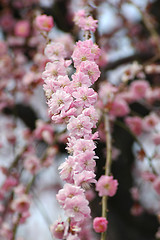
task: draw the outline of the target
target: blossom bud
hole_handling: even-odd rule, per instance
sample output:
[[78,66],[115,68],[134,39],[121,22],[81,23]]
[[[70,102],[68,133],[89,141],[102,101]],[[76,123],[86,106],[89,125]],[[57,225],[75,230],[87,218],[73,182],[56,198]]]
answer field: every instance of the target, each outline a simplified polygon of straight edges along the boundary
[[107,230],[108,220],[107,222],[106,218],[102,217],[96,217],[93,221],[93,227],[95,231],[95,232],[99,233],[104,232]]
[[37,16],[35,22],[36,22],[36,26],[41,30],[48,32],[51,30],[54,25],[52,16],[48,16],[44,14],[44,15]]

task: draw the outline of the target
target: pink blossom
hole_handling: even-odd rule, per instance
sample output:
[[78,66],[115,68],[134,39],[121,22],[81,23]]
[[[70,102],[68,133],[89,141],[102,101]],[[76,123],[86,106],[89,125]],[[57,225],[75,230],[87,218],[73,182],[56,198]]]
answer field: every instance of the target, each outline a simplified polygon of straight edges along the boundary
[[50,144],[53,143],[53,136],[54,138],[53,127],[51,125],[46,123],[41,120],[37,120],[36,123],[36,128],[34,132],[34,136],[38,139],[42,139],[48,143]]
[[117,117],[122,117],[128,114],[129,112],[129,108],[127,103],[122,99],[117,98],[112,104],[111,107],[110,114]]
[[45,83],[43,84],[43,88],[45,92],[46,98],[49,99],[50,99],[52,95],[55,91],[55,84],[54,86],[55,79],[51,78],[53,77],[48,77],[45,79]]
[[62,90],[58,90],[53,94],[52,94],[51,98],[48,100],[49,112],[51,115],[58,114],[63,110],[66,111],[69,109],[73,101],[73,99],[70,94],[69,94]]
[[99,193],[99,196],[114,196],[117,190],[118,183],[116,179],[114,181],[113,176],[108,176],[102,175],[99,179],[97,183],[96,184],[96,189]]
[[51,42],[53,43],[48,44],[45,49],[44,52],[47,58],[51,60],[52,61],[62,58],[65,58],[66,57],[66,53],[64,47],[64,45],[60,43],[57,43],[53,42],[55,43]]
[[145,97],[145,95],[150,86],[149,85],[147,81],[143,80],[139,80],[132,82],[130,86],[130,90],[133,94],[135,100],[141,99],[141,98]]
[[19,212],[17,213],[22,213],[27,212],[30,206],[30,201],[29,197],[25,194],[24,194],[20,195],[20,196],[13,200],[11,205],[13,210]]
[[91,53],[94,57],[94,61],[98,59],[101,53],[101,51],[97,44],[93,43],[94,42],[90,39],[83,41],[78,41],[76,44],[76,48],[78,47],[79,49],[83,48],[92,50],[91,51]]
[[78,142],[79,139],[76,140],[76,138],[71,136],[71,137],[68,138],[67,141],[68,139],[66,150],[67,148],[68,153],[71,155],[72,155],[74,151],[74,147],[77,140]]
[[95,232],[99,233],[104,232],[107,230],[108,220],[107,222],[106,218],[102,217],[96,217],[95,219],[94,217],[93,223],[93,227],[95,231]]
[[87,189],[89,188],[89,184],[92,183],[96,183],[96,180],[94,179],[96,175],[92,172],[94,171],[90,171],[84,170],[83,171],[75,174],[74,177],[75,184],[78,186],[82,186],[83,188]]
[[22,21],[18,21],[15,25],[14,30],[15,35],[21,37],[28,37],[30,33],[30,25],[28,21],[26,20],[20,20]]
[[62,61],[59,62],[59,61],[55,62],[48,62],[46,65],[45,70],[42,74],[42,77],[44,80],[49,77],[53,77],[53,78],[57,79],[58,76],[61,75],[63,76],[66,75],[66,68],[64,64],[66,63]]
[[98,25],[97,26],[98,20],[94,20],[92,16],[89,16],[85,18],[81,20],[81,21],[79,25],[80,28],[85,31],[90,31],[95,32],[96,29]]
[[85,218],[90,217],[90,209],[88,205],[89,203],[85,198],[85,197],[81,195],[79,196],[74,196],[76,197],[66,199],[65,205],[64,209],[67,216],[70,217],[74,218],[74,221],[83,221],[84,219]]
[[26,170],[28,170],[32,175],[33,173],[33,175],[37,173],[40,168],[40,160],[35,156],[30,155],[26,157],[24,162],[24,166]]
[[86,116],[90,117],[90,120],[93,124],[93,128],[96,128],[96,123],[97,123],[99,118],[99,114],[98,113],[94,107],[95,106],[89,106],[89,107],[84,109],[82,113],[82,115],[83,113],[85,117]]
[[51,117],[54,122],[57,123],[68,123],[69,120],[71,116],[75,116],[76,114],[77,109],[73,107],[71,108],[70,109],[66,111],[63,110],[59,113],[61,114],[55,115],[54,115]]
[[90,87],[91,86],[91,82],[88,76],[89,75],[86,75],[82,72],[78,72],[74,74],[73,73],[72,78],[73,79],[72,84],[73,88],[76,88],[84,86]]
[[66,33],[63,33],[63,35],[58,37],[59,38],[54,39],[54,42],[58,42],[64,45],[65,51],[67,55],[67,56],[65,57],[70,58],[71,55],[73,51],[74,47],[74,42],[73,38],[70,34]]
[[74,62],[74,67],[78,67],[81,63],[81,62],[88,61],[86,60],[90,61],[94,61],[94,54],[91,53],[91,49],[87,48],[83,48],[83,47],[80,48],[76,47],[72,55],[72,58]]
[[2,190],[8,191],[12,188],[16,186],[17,186],[18,182],[19,181],[15,178],[11,176],[9,176],[5,181],[2,187],[4,189]]
[[44,14],[44,15],[37,16],[35,20],[35,21],[37,28],[39,28],[41,30],[48,32],[52,29],[54,25],[52,16],[48,16]]
[[61,89],[67,92],[68,93],[72,93],[72,90],[70,86],[71,84],[71,82],[68,76],[67,75],[63,76],[59,75],[57,79],[56,80],[55,82],[54,80],[54,89],[56,90]]
[[75,158],[75,159],[78,164],[78,168],[82,170],[83,172],[83,170],[90,171],[94,171],[94,170],[96,163],[94,159],[95,158],[99,158],[94,156],[94,152],[91,152],[87,150],[85,153],[78,154]]
[[64,185],[63,189],[59,190],[58,194],[56,196],[57,199],[60,204],[60,205],[64,206],[65,204],[66,199],[75,197],[76,196],[84,195],[84,190],[78,186],[77,186],[70,184],[69,185],[68,183]]
[[78,11],[74,14],[74,18],[73,21],[74,21],[76,25],[80,25],[81,19],[85,18],[86,15],[85,10],[82,9]]
[[69,156],[64,163],[61,164],[58,169],[61,170],[60,173],[61,179],[69,183],[73,183],[74,182],[73,179],[74,169],[75,165],[75,161],[74,157],[70,156]]
[[1,224],[0,232],[0,236],[4,238],[1,239],[6,239],[11,240],[13,236],[13,232],[9,224],[10,223],[4,222]]
[[76,155],[81,153],[90,152],[94,154],[95,152],[93,151],[96,147],[93,141],[91,140],[84,139],[80,139],[74,140],[76,139],[72,138],[73,143],[72,144],[73,154]]
[[81,114],[77,117],[78,118],[74,117],[74,116],[70,118],[69,123],[67,126],[67,128],[71,135],[78,138],[83,136],[86,135],[91,134],[91,130],[93,126],[94,125],[90,122],[90,118],[87,116],[85,116]]
[[22,80],[23,84],[27,86],[27,85],[34,84],[40,82],[38,83],[42,82],[41,79],[41,74],[33,72],[28,72],[23,76]]
[[149,131],[154,129],[153,128],[160,122],[160,118],[154,113],[149,114],[151,115],[146,116],[143,120],[143,127],[145,131]]
[[63,237],[65,230],[65,223],[61,221],[57,220],[54,224],[50,226],[50,230],[52,234],[55,238],[62,239],[63,239]]
[[125,121],[126,123],[134,134],[136,135],[140,135],[142,132],[142,120],[141,118],[136,116],[137,117],[126,117]]
[[83,72],[84,74],[88,75],[89,79],[90,78],[92,85],[100,76],[100,71],[98,65],[94,62],[90,61],[86,60],[88,61],[85,61],[80,64],[79,71]]
[[151,89],[152,88],[148,89],[148,90],[145,97],[147,101],[151,104],[155,101],[160,99],[160,89],[159,88]]
[[97,100],[97,93],[91,88],[89,88],[85,86],[84,87],[80,87],[77,92],[73,92],[72,96],[76,99],[75,102],[75,106],[78,107],[80,106],[84,108],[84,107],[88,107],[95,104]]

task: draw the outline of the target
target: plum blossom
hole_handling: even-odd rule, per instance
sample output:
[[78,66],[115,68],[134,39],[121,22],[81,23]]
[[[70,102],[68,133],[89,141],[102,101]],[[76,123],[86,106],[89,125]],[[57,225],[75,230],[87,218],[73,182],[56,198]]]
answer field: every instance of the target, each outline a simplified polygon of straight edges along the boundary
[[73,180],[73,176],[76,162],[75,161],[74,157],[70,156],[69,156],[64,163],[62,163],[59,167],[59,168],[61,171],[60,170],[60,175],[62,179],[63,180],[64,180],[69,183],[73,183],[74,182]]
[[42,15],[40,15],[36,17],[35,22],[36,25],[38,29],[48,32],[52,29],[54,25],[53,20],[54,19],[50,16],[48,16],[44,14]]
[[95,219],[94,217],[93,223],[93,227],[95,231],[95,232],[100,233],[105,232],[107,230],[108,220],[107,222],[106,218],[102,217],[96,217]]
[[146,116],[143,120],[143,129],[146,131],[150,131],[154,129],[158,123],[159,123],[160,119],[157,114],[153,113],[150,113],[150,114]]
[[65,223],[61,221],[57,220],[55,223],[50,226],[50,229],[51,233],[55,238],[62,239],[64,235],[65,229]]
[[119,98],[116,98],[112,104],[111,106],[110,113],[112,115],[116,117],[122,117],[128,114],[130,110],[127,103],[123,99]]
[[143,126],[142,121],[142,119],[140,117],[136,116],[134,117],[126,117],[125,121],[126,123],[134,134],[136,135],[140,135],[141,134],[143,129],[142,124]]
[[72,80],[72,87],[76,89],[79,87],[85,86],[89,87],[91,86],[91,82],[88,76],[86,75],[82,72],[78,72],[72,75],[73,82]]
[[71,117],[67,126],[67,128],[70,133],[73,136],[77,138],[83,137],[85,135],[91,134],[91,130],[93,126],[94,125],[90,122],[90,118],[87,116],[83,116],[85,115],[80,114],[77,118],[73,116]]
[[80,195],[81,196],[76,196],[72,198],[67,198],[65,202],[65,207],[64,205],[65,212],[68,217],[70,217],[74,218],[74,221],[83,221],[85,217],[86,218],[89,218],[90,216],[90,209],[88,205],[89,203],[85,198],[84,196]]
[[24,37],[28,37],[30,33],[30,23],[26,20],[20,20],[22,21],[18,21],[15,25],[14,30],[15,35],[17,36]]
[[49,112],[51,115],[58,114],[63,110],[66,111],[69,109],[73,101],[73,99],[71,95],[62,90],[58,90],[53,94],[52,94],[51,98],[48,100]]
[[66,183],[63,188],[64,189],[59,190],[58,195],[57,193],[56,197],[59,203],[63,206],[65,205],[65,203],[66,199],[75,197],[76,196],[84,195],[84,190],[78,186],[73,185],[68,183]]
[[78,106],[84,107],[88,107],[95,104],[97,99],[97,94],[92,88],[84,87],[80,87],[77,92],[73,92],[72,96],[77,100],[75,100],[75,104],[78,108]]
[[55,43],[51,42],[53,43],[48,44],[45,49],[44,52],[47,58],[51,60],[52,61],[57,60],[61,58],[65,58],[66,56],[66,54],[64,46],[62,43]]
[[17,198],[13,200],[11,205],[13,210],[18,212],[19,213],[23,213],[28,211],[30,206],[30,200],[28,195],[27,194],[23,194],[17,197]]
[[136,100],[138,100],[144,97],[145,97],[146,93],[150,86],[149,85],[147,81],[143,80],[139,80],[132,82],[130,86],[130,91],[132,95],[133,93],[133,98]]
[[118,183],[116,179],[113,179],[113,176],[108,176],[102,175],[99,179],[97,183],[96,184],[96,189],[99,193],[99,196],[110,196],[110,197],[114,196],[117,190]]
[[92,84],[100,77],[100,71],[98,66],[95,62],[86,60],[87,61],[82,62],[79,67],[79,71],[83,72],[84,74],[88,75],[89,79],[90,79]]
[[44,80],[49,77],[54,77],[54,79],[58,79],[56,78],[60,75],[62,75],[62,76],[66,75],[66,68],[64,64],[65,64],[65,62],[61,62],[57,61],[58,62],[48,62],[46,65],[45,70],[42,74],[42,77]]
[[25,159],[24,164],[25,169],[29,171],[31,174],[35,175],[38,171],[40,168],[40,161],[37,157],[33,155],[32,157],[32,155],[28,155]]
[[94,171],[90,171],[84,170],[82,172],[74,174],[74,179],[75,183],[77,186],[81,186],[85,189],[89,188],[89,184],[92,183],[96,183],[96,180],[94,179],[96,175],[92,172]]
[[90,31],[95,32],[95,31],[97,27],[98,20],[94,20],[92,16],[88,16],[87,18],[86,13],[84,10],[79,10],[79,11],[75,13],[74,17],[74,21],[76,25],[80,27],[82,30],[86,31]]

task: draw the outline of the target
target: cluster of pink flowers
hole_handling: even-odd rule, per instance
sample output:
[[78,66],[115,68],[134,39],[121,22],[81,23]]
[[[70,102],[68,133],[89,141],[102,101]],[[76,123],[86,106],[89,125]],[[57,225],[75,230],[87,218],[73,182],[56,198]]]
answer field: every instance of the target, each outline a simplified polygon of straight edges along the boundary
[[95,31],[97,27],[98,20],[94,20],[92,16],[87,16],[87,12],[86,14],[85,10],[79,10],[79,11],[75,13],[74,17],[73,21],[74,19],[75,24],[81,28],[82,30],[87,31],[95,32]]
[[71,239],[71,234],[74,239],[80,239],[78,236],[79,232],[83,233],[82,227],[87,218],[90,218],[90,209],[88,205],[89,203],[85,195],[85,191],[90,187],[90,183],[96,183],[94,171],[96,158],[94,149],[96,148],[95,143],[92,141],[98,137],[97,132],[92,135],[92,129],[95,128],[98,120],[98,115],[94,106],[97,100],[97,93],[90,87],[100,77],[100,72],[96,61],[100,54],[100,50],[97,45],[93,43],[91,39],[84,41],[78,41],[73,52],[72,57],[76,71],[71,77],[71,81],[68,76],[69,67],[72,61],[68,60],[65,60],[66,53],[63,45],[59,43],[51,43],[46,46],[45,53],[51,62],[47,63],[45,70],[43,73],[44,85],[44,89],[48,100],[47,101],[49,108],[49,113],[52,119],[56,123],[66,123],[69,135],[67,149],[70,155],[65,162],[60,165],[60,175],[63,180],[67,182],[57,195],[57,199],[58,201],[65,211],[65,215],[68,217],[70,226],[74,225],[75,230],[64,231],[64,225],[60,222],[56,222],[51,229],[52,229],[55,236],[61,232],[60,236],[64,235],[65,239]]
[[[13,238],[13,232],[16,226],[25,223],[30,215],[30,206],[32,202],[32,197],[29,192],[30,187],[33,180],[42,170],[52,165],[55,157],[58,151],[58,147],[55,143],[55,134],[53,126],[51,124],[43,122],[41,119],[36,122],[36,128],[32,133],[28,128],[24,129],[22,133],[24,138],[24,146],[21,152],[19,152],[8,167],[0,167],[1,175],[3,178],[1,185],[0,192],[0,226],[1,224],[0,233],[0,238],[9,240]],[[6,139],[8,142],[8,148],[10,145],[11,149],[19,140],[18,138],[14,133],[15,124],[9,122],[3,126],[4,130],[6,127]],[[37,156],[37,151],[36,146],[39,141],[43,141],[46,145],[45,154],[41,157]],[[23,177],[24,175],[28,175],[28,179]],[[1,148],[4,148],[2,144]]]

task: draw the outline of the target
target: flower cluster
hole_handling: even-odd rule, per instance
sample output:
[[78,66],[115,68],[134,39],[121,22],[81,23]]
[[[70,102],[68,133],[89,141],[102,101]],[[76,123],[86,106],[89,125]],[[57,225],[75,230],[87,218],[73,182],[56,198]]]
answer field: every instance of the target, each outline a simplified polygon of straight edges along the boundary
[[[81,229],[84,222],[88,218],[90,218],[90,209],[88,205],[89,203],[85,195],[85,191],[90,187],[90,183],[96,183],[94,171],[96,158],[94,150],[96,146],[92,140],[97,139],[98,135],[97,133],[92,134],[92,129],[95,128],[98,120],[98,115],[94,107],[97,100],[97,93],[90,87],[100,77],[100,72],[96,60],[99,58],[100,50],[97,45],[93,43],[91,39],[83,41],[78,41],[73,52],[72,57],[76,71],[71,77],[71,81],[68,75],[71,60],[65,60],[66,54],[63,44],[57,43],[51,43],[46,46],[45,53],[51,62],[47,63],[45,70],[43,73],[44,84],[44,88],[46,95],[49,108],[49,114],[55,123],[66,123],[69,135],[67,149],[70,155],[65,162],[60,165],[60,175],[63,180],[67,182],[57,195],[57,199],[65,211],[65,213],[70,222],[70,227],[74,222],[74,229],[76,227]],[[71,230],[66,233],[65,230],[65,236],[68,240],[70,234],[78,234]],[[59,231],[59,227],[53,227],[55,236]]]
[[87,31],[95,32],[95,31],[97,27],[98,20],[94,20],[92,16],[87,16],[86,12],[84,11],[86,10],[79,10],[79,11],[75,13],[74,17],[73,21],[74,19],[75,24],[81,28],[82,30]]

